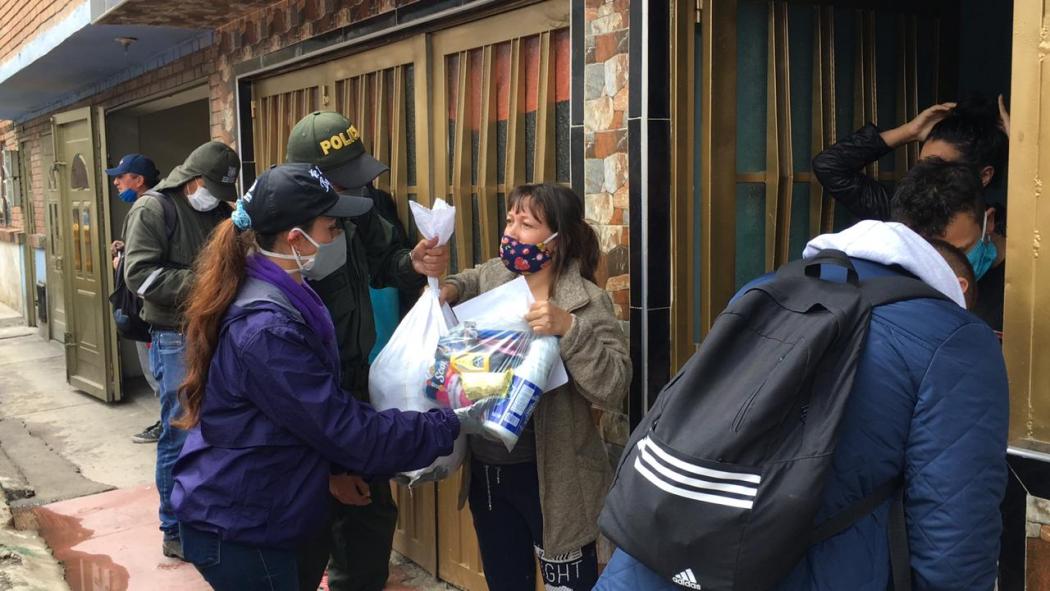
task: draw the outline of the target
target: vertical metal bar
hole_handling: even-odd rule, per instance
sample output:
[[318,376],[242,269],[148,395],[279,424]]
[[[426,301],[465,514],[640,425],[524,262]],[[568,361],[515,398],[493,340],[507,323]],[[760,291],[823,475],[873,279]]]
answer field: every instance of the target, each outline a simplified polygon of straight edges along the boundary
[[767,81],[766,228],[765,236],[766,248],[766,270],[770,271],[788,260],[793,184],[794,177],[791,139],[790,68],[787,3],[779,0],[769,3],[769,61]]
[[933,81],[932,85],[934,96],[933,103],[939,103],[943,102],[944,97],[941,92],[941,26],[942,22],[939,17],[935,17],[932,29],[932,44],[931,69],[933,77]]
[[[904,120],[911,120],[919,114],[918,95],[919,82],[918,75],[918,17],[913,15],[909,18],[908,27],[908,39],[907,60],[908,78],[910,89],[907,97],[906,114]],[[914,166],[918,159],[920,145],[912,143],[909,147],[909,154],[908,167]]]
[[277,101],[275,122],[277,126],[277,132],[274,144],[275,150],[275,157],[273,163],[280,163],[284,161],[285,153],[285,144],[280,139],[287,136],[286,122],[288,117],[286,101],[287,93],[282,93],[276,96]]
[[407,85],[405,79],[407,75],[407,68],[400,66],[394,68],[393,77],[391,126],[390,167],[390,192],[393,196],[397,206],[399,218],[408,227],[409,208],[408,203],[407,170],[407,120],[406,99]]
[[694,327],[698,318],[697,293],[695,278],[699,270],[695,246],[699,236],[699,228],[695,226],[696,201],[694,194],[694,158],[698,137],[695,137],[695,88],[693,81],[696,75],[695,47],[701,15],[699,0],[695,3],[678,1],[674,5],[672,35],[671,95],[672,99],[672,175],[671,254],[672,302],[671,311],[672,373],[676,372],[696,350]]
[[364,74],[359,78],[358,97],[358,103],[359,116],[357,120],[353,122],[356,125],[361,137],[365,150],[370,153],[373,153],[374,136],[373,101],[374,96],[369,91],[373,76],[372,74]]
[[457,253],[460,270],[473,266],[473,205],[471,175],[472,147],[471,142],[472,124],[469,106],[468,83],[470,79],[471,62],[468,51],[461,51],[459,55],[456,114],[451,194],[456,208],[456,239]]
[[702,275],[701,322],[704,334],[709,330],[715,318],[735,292],[736,204],[736,129],[737,0],[703,0],[702,46],[702,94],[709,99],[702,102],[700,149],[701,153],[700,185],[703,197],[701,219],[701,271]]
[[[866,85],[865,92],[865,107],[868,118],[871,122],[878,124],[878,98],[876,58],[876,26],[875,11],[871,10],[864,13],[864,39],[863,48],[865,56],[864,64]],[[869,173],[872,178],[879,178],[879,166],[877,160],[869,166]]]
[[260,147],[262,144],[262,130],[260,124],[260,118],[257,112],[257,106],[262,102],[258,99],[258,95],[254,95],[257,97],[252,102],[252,127],[253,151],[257,159],[260,152]]
[[[372,155],[383,162],[389,162],[390,125],[388,121],[390,117],[388,99],[387,71],[381,70],[376,73],[375,96],[375,120],[373,136],[373,148]],[[376,187],[381,190],[389,192],[391,177],[387,174],[382,174],[375,181]]]
[[481,259],[488,260],[497,256],[497,230],[499,226],[497,200],[498,196],[497,177],[497,92],[495,86],[494,47],[490,45],[483,49],[481,108],[479,143],[477,190],[479,207]]
[[551,43],[551,35],[549,31],[540,34],[539,59],[538,99],[536,117],[535,167],[532,182],[552,182],[556,181],[555,146],[555,95],[556,87],[554,58]]
[[266,165],[267,167],[278,162],[279,154],[278,155],[279,131],[276,127],[277,123],[278,111],[277,96],[272,96],[269,100],[269,105],[267,119],[267,124],[269,132],[269,145],[267,149],[269,160]]
[[507,135],[505,177],[505,182],[508,194],[516,187],[526,182],[525,173],[525,111],[526,107],[525,88],[525,58],[522,41],[519,37],[511,42],[510,77],[509,86],[510,104]]
[[[817,154],[824,150],[825,124],[824,115],[825,111],[824,98],[824,79],[827,73],[824,69],[825,60],[824,35],[824,30],[826,26],[823,7],[817,6],[813,7],[814,18],[814,31],[812,65],[811,144],[811,153]],[[811,236],[820,233],[823,216],[823,201],[824,193],[822,185],[816,180],[815,175],[811,175],[810,188],[810,208],[809,231]]]
[[264,124],[265,118],[265,99],[260,97],[256,99],[256,107],[253,111],[253,129],[254,151],[258,165],[260,160],[265,158],[264,148],[266,144],[266,128]]
[[[449,184],[448,171],[449,150],[448,146],[449,128],[448,104],[449,94],[448,69],[448,56],[437,50],[432,57],[427,49],[420,58],[428,65],[426,72],[419,70],[420,62],[416,66],[417,74],[415,82],[416,103],[417,107],[422,104],[433,108],[430,129],[432,140],[422,144],[418,135],[416,141],[417,148],[424,149],[433,148],[433,161],[422,159],[423,154],[417,154],[416,158],[417,166],[427,167],[432,178],[426,189],[432,193],[424,203],[429,206],[434,198],[448,199],[447,193]],[[431,105],[430,101],[431,92],[427,86],[420,90],[420,83],[433,84],[437,91]],[[417,114],[417,122],[421,117]]]
[[[822,92],[824,131],[823,142],[825,146],[830,145],[836,141],[838,135],[837,124],[837,105],[836,68],[835,57],[836,53],[835,42],[835,15],[833,6],[824,7],[823,52],[822,58],[824,71]],[[836,204],[833,198],[829,195],[824,194],[821,186],[822,210],[822,217],[818,232],[829,232],[833,230]],[[814,176],[813,181],[816,185],[820,184]]]
[[[896,20],[896,42],[895,55],[897,80],[895,101],[897,118],[902,121],[908,121],[907,106],[908,87],[909,83],[907,52],[906,24],[907,16],[899,13]],[[899,180],[908,166],[910,145],[906,145],[904,149],[894,151],[894,177]]]

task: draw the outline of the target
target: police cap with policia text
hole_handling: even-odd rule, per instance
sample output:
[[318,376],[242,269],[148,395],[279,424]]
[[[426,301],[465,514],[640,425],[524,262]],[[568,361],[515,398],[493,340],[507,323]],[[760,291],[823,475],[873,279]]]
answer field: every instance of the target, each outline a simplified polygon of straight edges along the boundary
[[358,131],[347,118],[338,113],[317,111],[309,114],[297,123],[290,134],[287,146],[287,161],[316,164],[338,187],[351,189],[365,186],[389,168],[366,152]]

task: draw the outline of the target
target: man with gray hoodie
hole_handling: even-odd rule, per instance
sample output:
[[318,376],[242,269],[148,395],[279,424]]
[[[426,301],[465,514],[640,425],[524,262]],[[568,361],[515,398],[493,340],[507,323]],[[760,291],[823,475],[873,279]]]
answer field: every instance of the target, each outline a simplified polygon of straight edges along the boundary
[[185,345],[182,330],[183,319],[180,308],[193,280],[192,266],[196,256],[203,248],[213,229],[230,215],[229,203],[237,199],[236,183],[240,169],[240,159],[230,147],[214,140],[197,148],[159,184],[135,201],[125,221],[125,276],[127,285],[143,299],[141,318],[151,326],[150,367],[159,387],[161,431],[157,446],[156,483],[160,499],[160,528],[164,534],[162,551],[165,556],[183,559],[179,528],[169,500],[173,486],[172,468],[182,448],[187,433],[170,425],[181,413],[177,391],[185,375]]

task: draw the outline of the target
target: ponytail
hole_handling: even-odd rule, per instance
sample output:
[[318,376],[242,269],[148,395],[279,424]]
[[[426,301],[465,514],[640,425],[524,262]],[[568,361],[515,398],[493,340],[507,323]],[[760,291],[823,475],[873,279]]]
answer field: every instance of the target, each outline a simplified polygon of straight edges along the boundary
[[256,246],[256,237],[252,231],[238,231],[231,220],[224,220],[215,230],[197,259],[194,268],[194,280],[187,299],[185,310],[186,376],[178,391],[183,413],[172,425],[181,429],[188,429],[198,425],[211,360],[217,346],[221,324],[227,310],[234,300],[246,276],[247,253]]

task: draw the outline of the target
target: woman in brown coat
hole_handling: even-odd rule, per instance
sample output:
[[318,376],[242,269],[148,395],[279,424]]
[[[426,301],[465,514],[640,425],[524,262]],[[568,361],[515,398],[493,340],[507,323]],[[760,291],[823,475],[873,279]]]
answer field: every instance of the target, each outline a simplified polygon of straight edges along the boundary
[[597,236],[584,219],[583,202],[574,192],[556,184],[518,186],[508,198],[507,224],[500,246],[501,257],[448,278],[442,289],[442,298],[451,303],[465,301],[524,274],[536,302],[525,318],[536,334],[559,336],[560,353],[569,374],[569,383],[542,395],[531,420],[511,453],[500,444],[471,436],[471,455],[461,497],[469,497],[487,582],[492,591],[533,591],[535,587],[535,556],[548,589],[591,590],[597,579],[597,518],[611,478],[611,466],[593,419],[592,408],[619,410],[630,382],[630,358],[625,336],[613,313],[609,295],[594,283],[599,256]]

